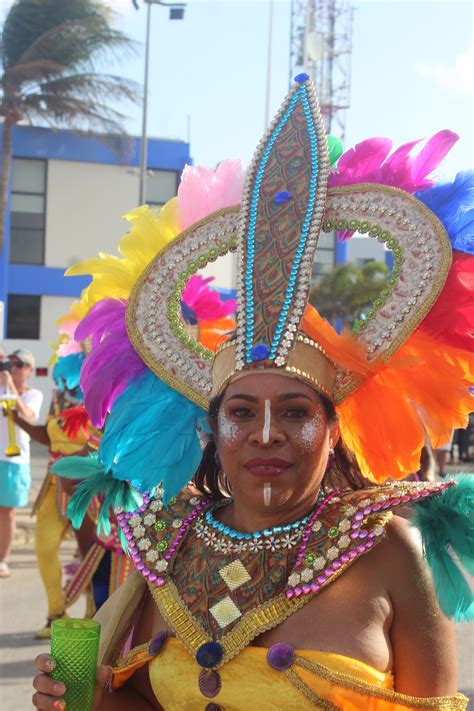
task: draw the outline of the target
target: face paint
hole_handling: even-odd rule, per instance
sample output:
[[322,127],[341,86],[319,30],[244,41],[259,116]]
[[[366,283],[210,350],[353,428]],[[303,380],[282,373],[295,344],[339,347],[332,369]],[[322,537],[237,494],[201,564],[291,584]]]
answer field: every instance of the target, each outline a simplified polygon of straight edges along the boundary
[[315,445],[316,440],[321,427],[321,416],[318,412],[314,417],[309,420],[303,425],[297,438],[302,448],[306,450],[311,450]]
[[264,506],[269,507],[271,503],[271,483],[265,482],[267,483],[264,483],[263,492]]
[[223,409],[221,407],[218,414],[218,431],[219,437],[223,440],[225,444],[231,444],[236,438],[238,434],[238,425],[227,418]]
[[270,440],[271,411],[271,405],[270,400],[265,400],[264,407],[264,423],[262,435],[262,440],[264,444],[268,444]]

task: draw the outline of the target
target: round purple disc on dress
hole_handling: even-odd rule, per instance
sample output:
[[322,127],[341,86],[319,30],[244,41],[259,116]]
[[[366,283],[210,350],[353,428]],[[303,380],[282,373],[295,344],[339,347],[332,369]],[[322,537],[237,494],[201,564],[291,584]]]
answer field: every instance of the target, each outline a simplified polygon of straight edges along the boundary
[[205,711],[223,711],[222,707],[220,705],[210,702],[212,703],[207,704],[205,708]]
[[206,642],[199,647],[196,654],[196,660],[200,666],[205,668],[210,669],[218,665],[222,659],[224,654],[224,651],[221,645],[217,642]]
[[269,649],[267,653],[267,662],[272,668],[278,671],[283,671],[289,668],[293,661],[295,654],[294,648],[286,643],[281,642],[273,645]]
[[216,696],[221,689],[221,681],[219,673],[215,670],[207,670],[203,669],[200,673],[198,682],[201,693],[208,698],[212,698]]

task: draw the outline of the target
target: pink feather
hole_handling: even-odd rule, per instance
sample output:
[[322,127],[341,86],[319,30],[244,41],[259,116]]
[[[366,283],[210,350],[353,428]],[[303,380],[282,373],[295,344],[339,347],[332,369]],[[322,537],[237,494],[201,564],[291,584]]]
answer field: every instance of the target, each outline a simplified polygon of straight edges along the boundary
[[338,162],[339,175],[345,175],[350,178],[350,182],[354,182],[354,178],[370,174],[379,169],[383,162],[390,152],[392,145],[392,141],[387,138],[373,138],[362,141],[342,155]]
[[[453,146],[459,140],[459,136],[453,132],[448,130],[442,130],[433,136],[426,144],[414,160],[412,172],[412,178],[413,184],[417,186],[415,190],[431,187],[433,184],[433,180],[427,180],[427,178],[438,166]],[[420,183],[424,183],[423,188]]]
[[199,220],[216,211],[225,207],[236,205],[241,202],[245,177],[241,162],[237,160],[226,160],[221,163],[215,171],[208,168],[185,166],[178,191],[178,218],[181,229],[185,229]]
[[137,378],[147,368],[132,346],[128,338],[125,321],[126,301],[107,299],[96,304],[81,322],[76,330],[76,339],[82,341],[91,338],[92,348],[85,360],[81,370],[81,386],[84,396],[84,403],[92,423],[97,427],[102,427],[115,399],[123,392],[133,379]]
[[218,292],[208,287],[209,282],[214,281],[214,277],[204,278],[198,275],[190,278],[187,283],[182,295],[182,299],[194,312],[199,321],[212,321],[230,315],[236,311],[236,301],[232,299],[225,301],[222,300]]

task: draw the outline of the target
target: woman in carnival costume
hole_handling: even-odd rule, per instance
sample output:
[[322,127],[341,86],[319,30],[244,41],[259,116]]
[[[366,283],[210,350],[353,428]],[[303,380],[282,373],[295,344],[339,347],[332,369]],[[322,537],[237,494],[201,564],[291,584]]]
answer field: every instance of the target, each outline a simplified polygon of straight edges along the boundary
[[[448,131],[439,132],[413,157],[414,141],[392,152],[389,139],[372,139],[343,154],[336,169],[333,143],[330,158],[313,88],[306,75],[300,75],[257,150],[241,197],[242,175],[236,163],[223,163],[216,172],[186,169],[177,197],[155,217],[145,206],[131,213],[132,232],[120,245],[121,259],[103,257],[73,270],[93,272],[81,334],[94,340],[80,375],[87,409],[97,427],[107,420],[98,456],[83,465],[89,476],[70,505],[70,515],[78,523],[91,495],[102,489],[106,506],[122,507],[117,516],[137,570],[101,610],[102,635],[95,709],[310,709],[465,709],[468,700],[456,691],[455,642],[450,617],[460,622],[473,616],[473,596],[458,564],[472,572],[472,481],[467,475],[437,484],[398,481],[417,469],[426,431],[436,447],[446,441],[453,427],[462,427],[471,408],[472,298],[472,174],[461,173],[451,185],[435,186],[429,176],[458,137]],[[320,230],[369,233],[393,250],[395,267],[364,322],[340,336],[307,302],[314,256]],[[191,275],[221,254],[239,251],[237,329],[212,352],[188,333],[180,314],[180,300]],[[51,709],[65,689],[48,678],[55,661],[45,654],[37,659],[34,704],[41,709]],[[411,506],[422,536],[427,567],[397,509]],[[131,484],[150,494],[134,512]],[[209,439],[202,454],[199,439],[208,422]],[[109,362],[101,374],[94,368],[109,352]],[[109,680],[112,694],[100,689]]]

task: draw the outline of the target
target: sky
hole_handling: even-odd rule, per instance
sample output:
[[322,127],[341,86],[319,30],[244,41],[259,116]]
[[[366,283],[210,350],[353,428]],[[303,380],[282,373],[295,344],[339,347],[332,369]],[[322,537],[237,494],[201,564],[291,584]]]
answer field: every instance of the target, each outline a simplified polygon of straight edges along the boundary
[[[395,147],[408,140],[428,138],[440,129],[449,128],[462,137],[445,161],[441,176],[449,178],[473,163],[474,74],[473,7],[469,0],[411,1],[360,0],[355,3],[352,62],[351,104],[347,114],[345,148],[371,136],[390,136]],[[188,0],[184,21],[169,21],[167,9],[154,5],[152,12],[148,127],[150,136],[190,140],[194,164],[214,166],[226,157],[248,161],[264,130],[269,10],[269,0]],[[288,88],[290,15],[290,0],[274,0],[273,47],[271,70],[271,112],[275,113]],[[116,25],[140,43],[136,57],[107,68],[142,83],[143,73],[146,8],[143,0],[138,0],[139,11],[135,10],[130,0],[107,0],[116,12]],[[130,117],[125,126],[132,135],[141,133],[141,108],[123,107]],[[0,0],[1,16],[5,15],[12,0]]]

